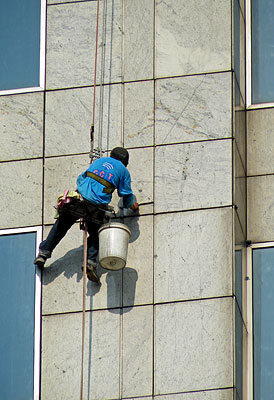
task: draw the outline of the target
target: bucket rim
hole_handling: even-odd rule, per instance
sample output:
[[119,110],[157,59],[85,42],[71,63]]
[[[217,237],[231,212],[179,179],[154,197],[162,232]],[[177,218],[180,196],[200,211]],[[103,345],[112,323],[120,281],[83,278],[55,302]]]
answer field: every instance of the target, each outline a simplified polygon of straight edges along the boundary
[[98,234],[104,230],[110,228],[116,228],[124,230],[130,235],[131,235],[131,232],[128,226],[122,223],[116,222],[110,222],[101,226],[98,231]]

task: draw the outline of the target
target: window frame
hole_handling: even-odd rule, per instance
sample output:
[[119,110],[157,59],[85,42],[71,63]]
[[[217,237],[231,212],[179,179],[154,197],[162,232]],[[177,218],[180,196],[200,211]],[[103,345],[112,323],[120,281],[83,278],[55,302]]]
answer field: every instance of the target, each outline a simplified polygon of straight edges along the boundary
[[41,4],[40,23],[40,67],[39,82],[39,86],[14,89],[0,90],[0,96],[12,94],[16,94],[33,92],[42,91],[45,89],[45,73],[46,51],[46,6],[47,0],[40,0]]
[[244,400],[253,400],[254,397],[253,392],[253,374],[254,370],[253,363],[253,265],[252,261],[253,253],[253,249],[260,249],[272,247],[274,248],[274,242],[260,242],[254,243],[247,247],[246,252],[247,256],[246,263],[246,276],[245,280],[246,284],[246,291],[245,298],[246,310],[247,332],[248,330],[247,340],[246,355],[244,363],[244,369],[246,376],[246,383],[244,386]]
[[254,109],[269,108],[274,107],[274,102],[259,103],[253,104],[252,101],[252,75],[251,71],[252,65],[252,38],[251,15],[251,4],[252,0],[245,0],[246,20],[246,109]]
[[[39,268],[36,268],[35,279],[35,293],[34,308],[35,310],[34,317],[34,374],[33,379],[34,377],[33,400],[39,400],[40,396],[40,381],[41,345],[41,299],[42,291],[41,272]],[[39,245],[42,239],[42,226],[36,226],[34,227],[3,229],[0,230],[0,236],[6,235],[10,235],[26,233],[36,233],[36,255],[39,249]]]

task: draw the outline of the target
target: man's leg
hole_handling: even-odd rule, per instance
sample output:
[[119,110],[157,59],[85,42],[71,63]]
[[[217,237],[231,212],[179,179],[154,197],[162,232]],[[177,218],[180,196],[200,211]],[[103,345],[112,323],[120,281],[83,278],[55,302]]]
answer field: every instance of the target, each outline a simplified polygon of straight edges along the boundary
[[41,267],[44,266],[46,259],[51,257],[52,252],[57,245],[66,234],[67,232],[76,221],[77,219],[76,217],[69,215],[61,215],[56,221],[48,235],[46,239],[40,244],[39,249],[39,253],[33,263]]
[[87,240],[87,275],[88,279],[94,282],[99,283],[100,281],[96,271],[97,265],[97,257],[99,249],[99,243],[98,230],[101,226],[90,222],[89,221],[87,229],[89,234],[89,236]]

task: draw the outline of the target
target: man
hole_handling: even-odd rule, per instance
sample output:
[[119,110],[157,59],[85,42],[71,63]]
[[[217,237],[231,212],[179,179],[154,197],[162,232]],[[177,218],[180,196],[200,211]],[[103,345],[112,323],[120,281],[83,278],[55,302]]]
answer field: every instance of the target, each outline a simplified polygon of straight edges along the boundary
[[[123,198],[124,208],[130,208],[134,211],[138,211],[139,207],[131,188],[131,178],[127,168],[129,157],[128,151],[121,147],[116,147],[111,151],[110,156],[101,158],[92,163],[86,171],[77,177],[77,190],[84,199],[94,206],[105,206],[109,204],[112,198],[113,191],[117,189],[119,196]],[[73,215],[60,213],[46,240],[41,243],[39,247],[39,253],[33,263],[43,268],[47,258],[51,257],[52,252],[56,246],[65,235],[72,225],[77,221],[78,217]],[[87,278],[99,284],[99,278],[96,272],[97,262],[96,263],[99,247],[99,243],[98,230],[101,225],[93,222],[88,222],[87,227],[89,235],[87,242]]]

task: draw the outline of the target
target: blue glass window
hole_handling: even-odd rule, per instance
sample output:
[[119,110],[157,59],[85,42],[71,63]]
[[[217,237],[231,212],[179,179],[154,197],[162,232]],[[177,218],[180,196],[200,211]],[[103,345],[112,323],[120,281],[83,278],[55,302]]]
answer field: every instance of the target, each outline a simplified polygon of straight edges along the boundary
[[40,24],[41,0],[5,0],[0,2],[0,24],[1,28],[0,33],[0,90],[7,90],[34,87],[39,87],[40,67]]
[[235,344],[236,348],[236,385],[237,399],[242,400],[243,396],[243,331],[242,308],[242,251],[238,249],[235,253],[235,293],[236,297],[235,308],[235,318],[236,340]]
[[274,102],[274,75],[273,71],[274,59],[274,4],[273,0],[252,0],[252,103],[254,104],[270,102]]
[[0,297],[0,330],[1,334],[0,347],[0,399],[25,400],[33,399],[34,389],[34,336],[35,282],[35,269],[33,264],[33,260],[35,256],[36,238],[36,233],[26,233],[0,236],[0,252],[1,256],[0,269],[0,280],[1,284]]
[[254,363],[254,400],[268,400],[273,396],[274,390],[274,289],[274,247],[253,250],[253,331],[254,341],[253,345]]

